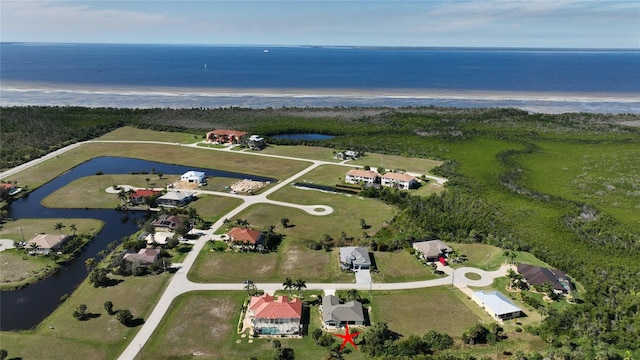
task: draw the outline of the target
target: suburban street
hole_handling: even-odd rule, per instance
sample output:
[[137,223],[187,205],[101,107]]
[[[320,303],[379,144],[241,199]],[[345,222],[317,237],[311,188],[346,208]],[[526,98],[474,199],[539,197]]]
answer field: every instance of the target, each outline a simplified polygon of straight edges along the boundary
[[[339,165],[352,167],[356,166],[345,161],[339,163],[267,154],[256,152],[239,152],[245,155],[271,157],[308,162],[309,166],[288,178],[270,186],[267,190],[257,195],[242,195],[223,192],[200,190],[192,190],[196,194],[207,194],[238,198],[244,203],[223,215],[207,230],[197,230],[203,234],[194,244],[192,249],[181,264],[177,264],[178,269],[171,279],[166,289],[138,332],[125,349],[118,359],[123,360],[131,360],[135,358],[156,329],[176,297],[188,292],[205,290],[214,291],[226,290],[245,291],[244,283],[195,283],[188,280],[187,275],[206,243],[215,238],[214,233],[223,226],[224,219],[233,217],[252,205],[262,203],[297,208],[315,216],[325,216],[333,213],[333,208],[324,204],[310,205],[302,205],[267,199],[269,195],[290,184],[302,176],[322,165]],[[466,267],[455,269],[438,264],[438,268],[447,275],[437,279],[410,282],[390,283],[307,283],[307,290],[323,290],[328,293],[333,293],[337,290],[355,289],[360,290],[403,290],[448,285],[454,286],[469,295],[471,291],[467,286],[490,286],[495,278],[505,276],[511,265],[503,265],[500,269],[490,272],[475,268]],[[191,147],[212,151],[230,151],[230,147],[225,149],[201,147],[197,143],[185,145],[163,142],[141,141],[111,141],[91,140],[74,144],[55,151],[47,155],[1,173],[0,178],[5,178],[87,143],[147,143]],[[256,283],[257,288],[269,293],[282,289],[282,283]],[[448,180],[430,175],[424,175],[440,184],[444,184]],[[465,273],[473,273],[481,276],[477,281],[466,278]],[[128,189],[128,184],[119,184]],[[410,174],[418,177],[423,174]]]

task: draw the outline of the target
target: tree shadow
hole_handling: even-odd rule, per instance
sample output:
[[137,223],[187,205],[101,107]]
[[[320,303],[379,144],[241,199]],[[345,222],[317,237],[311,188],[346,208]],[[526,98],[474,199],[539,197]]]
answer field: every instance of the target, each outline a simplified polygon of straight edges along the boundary
[[310,320],[310,316],[311,311],[309,306],[303,306],[302,309],[302,313],[301,322],[303,327],[302,328],[302,335],[307,337],[309,328]]
[[289,228],[293,228],[297,226],[294,224],[286,224],[288,225],[284,227],[288,229]]
[[99,313],[88,313],[84,316],[85,317],[79,320],[83,321],[87,321],[93,319],[98,318],[102,315]]
[[134,319],[133,319],[126,324],[127,327],[137,327],[142,325],[145,323],[144,319],[140,318],[136,318]]
[[119,279],[109,278],[104,284],[102,287],[112,287],[117,285],[124,281],[123,279]]

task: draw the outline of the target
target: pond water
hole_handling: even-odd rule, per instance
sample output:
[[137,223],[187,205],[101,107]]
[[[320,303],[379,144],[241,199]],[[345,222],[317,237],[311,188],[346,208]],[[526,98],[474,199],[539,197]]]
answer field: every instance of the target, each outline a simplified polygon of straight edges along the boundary
[[271,139],[276,139],[297,140],[327,140],[335,137],[336,136],[323,134],[312,133],[310,134],[282,134],[270,136]]
[[[46,208],[41,205],[41,200],[58,189],[77,179],[96,174],[99,170],[106,174],[124,174],[143,171],[149,172],[153,169],[164,174],[181,174],[189,170],[202,171],[209,177],[225,177],[243,179],[248,178],[259,181],[274,181],[274,179],[239,173],[167,164],[130,158],[108,157],[99,157],[88,161],[75,167],[34,191],[27,196],[12,203],[9,208],[9,217],[16,219],[23,218],[90,218],[102,220],[105,224],[103,230],[83,250],[74,260],[64,266],[55,274],[26,288],[13,291],[1,291],[0,296],[0,330],[22,330],[29,329],[37,325],[61,303],[60,298],[65,294],[71,294],[74,290],[89,274],[85,266],[85,260],[92,257],[97,258],[98,252],[107,248],[108,244],[114,241],[120,242],[123,238],[139,230],[138,220],[145,220],[146,211],[121,212],[105,209],[60,209]],[[113,185],[104,183],[105,187]]]

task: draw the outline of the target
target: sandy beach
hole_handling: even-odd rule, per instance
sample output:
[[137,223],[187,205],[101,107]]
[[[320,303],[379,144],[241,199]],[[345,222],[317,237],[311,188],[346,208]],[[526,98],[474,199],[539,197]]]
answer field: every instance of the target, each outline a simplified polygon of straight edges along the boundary
[[554,113],[583,111],[587,112],[640,113],[640,95],[620,93],[568,93],[546,92],[515,92],[432,89],[397,89],[315,88],[311,89],[295,88],[224,88],[113,86],[90,86],[79,84],[60,84],[4,81],[1,85],[0,106],[25,105],[63,105],[97,107],[103,106],[114,107],[136,107],[140,108],[161,107],[181,108],[202,107],[221,107],[236,106],[257,108],[291,106],[311,106],[315,107],[338,106],[388,106],[392,107],[407,106],[483,107],[514,107],[529,111]]

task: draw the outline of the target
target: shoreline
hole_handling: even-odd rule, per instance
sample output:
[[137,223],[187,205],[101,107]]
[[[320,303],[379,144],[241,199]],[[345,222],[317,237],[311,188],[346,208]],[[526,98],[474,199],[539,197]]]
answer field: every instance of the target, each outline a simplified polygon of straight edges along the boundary
[[321,97],[368,98],[393,98],[470,100],[561,101],[607,102],[639,102],[640,94],[628,93],[571,92],[559,91],[508,91],[486,90],[465,90],[426,88],[390,88],[386,89],[376,88],[240,88],[218,87],[123,86],[111,85],[94,85],[65,83],[61,84],[49,83],[3,81],[0,87],[0,91],[19,92],[70,93],[93,95],[135,95],[170,96],[235,97],[290,97],[294,98]]

